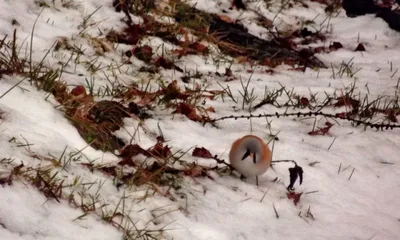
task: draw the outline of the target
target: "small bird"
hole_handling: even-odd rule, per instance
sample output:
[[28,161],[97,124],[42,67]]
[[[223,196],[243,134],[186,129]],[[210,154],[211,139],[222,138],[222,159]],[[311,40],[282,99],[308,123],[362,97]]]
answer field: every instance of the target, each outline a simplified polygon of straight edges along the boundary
[[263,174],[267,171],[270,166],[272,158],[272,153],[268,146],[264,143],[262,139],[256,136],[252,135],[247,135],[243,137],[238,139],[232,144],[229,155],[229,161],[233,168],[241,174],[241,178],[250,177],[256,177],[257,186],[258,184],[258,176]]

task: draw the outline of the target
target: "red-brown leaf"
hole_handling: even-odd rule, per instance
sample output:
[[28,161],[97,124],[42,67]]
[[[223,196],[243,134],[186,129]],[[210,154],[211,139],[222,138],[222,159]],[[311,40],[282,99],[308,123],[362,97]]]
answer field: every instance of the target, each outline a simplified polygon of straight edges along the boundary
[[197,147],[193,150],[192,155],[192,156],[204,158],[213,158],[212,154],[207,149],[203,147],[199,148],[200,147]]
[[11,173],[8,177],[0,178],[0,185],[5,186],[3,185],[7,185],[6,184],[10,186],[11,184],[12,186],[12,175]]
[[233,76],[232,70],[229,68],[225,68],[225,76],[229,77]]
[[339,42],[333,42],[329,47],[330,50],[333,51],[334,51],[338,49],[343,48],[343,45]]
[[102,167],[98,168],[99,170],[107,175],[115,176],[116,174],[116,167],[114,166],[110,166],[112,167]]
[[198,53],[204,54],[208,53],[209,50],[208,49],[206,46],[198,42],[193,42],[195,43],[192,43],[188,46],[193,49]]
[[303,193],[299,193],[291,192],[289,193],[287,193],[288,200],[289,199],[293,199],[294,205],[298,205],[297,204],[300,200],[300,198],[302,194]]
[[354,109],[357,109],[359,107],[360,101],[355,99],[348,96],[341,96],[343,97],[339,97],[336,99],[337,101],[334,105],[335,107],[350,106]]
[[150,150],[149,151],[152,155],[157,157],[164,158],[164,159],[169,157],[173,154],[168,146],[169,145],[163,146],[164,145],[160,142],[159,142]]
[[305,107],[309,106],[309,102],[308,98],[305,97],[301,97],[300,100],[300,104],[304,107]]
[[72,89],[70,93],[75,96],[84,95],[86,95],[86,90],[84,86],[80,85]]
[[133,167],[135,166],[135,164],[132,158],[123,158],[122,160],[118,162],[119,163],[117,164],[122,166],[127,165]]
[[322,135],[329,134],[329,131],[333,125],[333,124],[328,121],[326,122],[325,123],[325,127],[314,130],[308,133],[309,135],[313,136],[318,135]]
[[121,151],[120,156],[120,157],[125,158],[131,158],[139,154],[142,154],[147,156],[149,155],[147,151],[142,148],[137,144],[132,144],[134,145],[128,145]]
[[145,62],[149,62],[151,59],[153,54],[151,46],[145,45],[144,46],[138,47],[133,50],[133,55],[134,53],[135,57]]
[[360,45],[359,43],[355,50],[356,51],[366,51],[366,50],[363,44],[360,43]]
[[171,69],[175,66],[174,65],[171,61],[166,59],[167,58],[161,57],[159,57],[154,60],[154,62],[155,66],[160,67],[162,67],[166,69]]
[[178,113],[182,114],[186,116],[191,120],[196,121],[201,121],[202,118],[197,114],[196,109],[192,106],[186,103],[182,102],[181,103],[180,102],[176,108],[176,110],[172,113]]

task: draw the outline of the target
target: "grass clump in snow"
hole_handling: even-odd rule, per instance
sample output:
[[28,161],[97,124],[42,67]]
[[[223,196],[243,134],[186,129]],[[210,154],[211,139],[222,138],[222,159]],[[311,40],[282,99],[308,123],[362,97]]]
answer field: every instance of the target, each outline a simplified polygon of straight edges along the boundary
[[[82,154],[83,149],[70,152],[66,147],[60,157],[56,157],[51,155],[45,156],[35,152],[31,148],[32,144],[25,139],[21,142],[18,138],[14,138],[9,140],[17,147],[25,150],[26,154],[32,158],[31,162],[26,164],[22,163],[10,169],[8,174],[0,176],[0,185],[7,185],[12,186],[15,180],[22,181],[23,183],[32,185],[45,196],[50,201],[55,201],[61,204],[67,204],[70,206],[81,210],[82,214],[76,217],[73,221],[82,220],[89,215],[96,215],[103,221],[119,229],[123,234],[123,239],[156,239],[163,237],[163,233],[168,230],[164,226],[158,227],[152,222],[156,219],[151,219],[147,222],[143,223],[138,223],[135,216],[136,212],[132,211],[132,207],[139,199],[137,196],[134,198],[123,193],[114,201],[110,200],[107,195],[110,191],[108,182],[105,177],[112,176],[115,167],[107,165],[101,165],[94,163],[97,161],[90,161],[86,156]],[[83,177],[82,165],[89,167],[92,173],[85,173]],[[9,160],[5,159],[1,161],[2,166],[9,164]],[[94,170],[101,172],[104,176],[95,176]],[[152,195],[148,192],[143,194],[142,198],[150,197]],[[90,162],[83,163],[85,160]]]

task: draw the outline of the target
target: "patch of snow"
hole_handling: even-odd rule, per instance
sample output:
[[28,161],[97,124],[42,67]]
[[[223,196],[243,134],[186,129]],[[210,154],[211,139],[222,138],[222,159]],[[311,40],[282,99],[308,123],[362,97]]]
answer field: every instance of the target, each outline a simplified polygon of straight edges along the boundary
[[[178,193],[182,197],[174,202],[158,194],[141,202],[146,193],[145,188],[117,190],[111,178],[101,173],[92,173],[80,164],[92,161],[97,164],[115,163],[119,160],[114,154],[101,152],[89,146],[58,109],[56,100],[25,82],[0,99],[0,109],[3,113],[0,128],[1,158],[13,158],[14,162],[0,167],[2,173],[22,163],[31,167],[49,164],[30,156],[25,147],[18,147],[11,139],[34,144],[28,147],[32,152],[47,156],[61,156],[66,146],[68,152],[82,151],[83,158],[71,164],[60,177],[71,184],[78,175],[83,183],[104,183],[99,193],[102,203],[109,204],[108,210],[114,210],[125,193],[129,196],[126,204],[129,215],[139,228],[159,229],[166,225],[166,237],[175,239],[220,240],[273,239],[370,239],[395,240],[400,238],[400,210],[397,203],[400,198],[400,184],[396,180],[400,174],[400,130],[381,132],[352,127],[344,121],[332,127],[330,136],[310,136],[306,134],[313,129],[314,119],[270,118],[272,135],[278,133],[279,141],[274,142],[273,159],[295,159],[304,170],[304,184],[295,186],[297,192],[304,192],[297,206],[286,195],[286,187],[289,182],[287,169],[291,164],[278,164],[259,179],[259,187],[252,178],[241,182],[238,177],[212,174],[215,180],[185,178]],[[361,95],[368,94],[372,100],[382,94],[395,98],[399,92],[395,87],[400,73],[395,73],[400,65],[399,33],[389,29],[385,22],[371,15],[348,19],[343,13],[330,19],[328,27],[322,5],[305,1],[311,7],[287,9],[278,14],[280,1],[273,1],[274,6],[269,10],[261,3],[252,3],[248,5],[270,19],[274,18],[279,30],[289,29],[303,20],[314,20],[316,28],[325,26],[329,40],[317,44],[328,46],[331,40],[341,42],[345,48],[316,56],[337,72],[342,62],[353,62],[353,71],[360,69],[354,76],[332,76],[332,69],[307,70],[303,73],[289,70],[287,66],[276,67],[273,74],[268,74],[265,67],[258,67],[250,74],[250,66],[235,63],[230,67],[238,79],[230,82],[209,73],[223,73],[231,62],[223,62],[217,67],[211,59],[198,56],[185,56],[176,64],[187,70],[199,71],[205,75],[200,81],[210,83],[210,89],[221,89],[219,84],[230,87],[235,97],[241,99],[239,91],[243,91],[239,78],[246,83],[250,79],[249,89],[253,89],[258,101],[262,98],[266,87],[270,90],[285,86],[300,95],[308,96],[310,91],[318,94],[317,99],[324,100],[324,93],[339,92],[354,83]],[[159,75],[145,76],[135,73],[145,63],[131,57],[132,64],[122,66],[119,70],[106,68],[94,74],[89,72],[82,62],[97,58],[89,42],[80,36],[82,20],[92,13],[86,33],[94,37],[102,37],[111,29],[122,29],[125,25],[121,20],[125,14],[115,12],[109,0],[75,1],[77,8],[63,8],[60,1],[55,1],[56,7],[44,8],[38,19],[34,34],[33,59],[38,63],[59,37],[73,38],[73,42],[87,49],[80,62],[68,64],[61,78],[70,85],[85,84],[85,79],[93,78],[97,88],[109,85],[107,78],[118,72],[119,81],[128,84],[162,78],[170,81],[182,77],[182,73],[164,69]],[[0,187],[0,239],[121,239],[122,233],[100,220],[96,214],[89,214],[82,219],[74,220],[84,213],[63,201],[59,203],[47,199],[35,189],[16,180],[13,185]],[[229,120],[218,122],[219,128],[203,126],[180,115],[172,115],[155,111],[155,117],[144,122],[147,132],[140,128],[133,140],[144,148],[155,145],[154,136],[161,129],[172,151],[186,151],[196,146],[204,147],[226,160],[232,141],[251,132],[268,142],[272,139],[265,119],[241,120]],[[41,10],[33,1],[0,1],[0,39],[17,29],[18,44],[29,44],[33,24]],[[227,99],[205,102],[217,110],[211,117],[220,117],[233,114],[246,114],[240,104]],[[238,19],[256,35],[263,35],[266,31],[250,21],[257,15],[250,11],[243,12],[233,9],[224,14],[233,19]],[[111,63],[117,66],[124,60],[122,54],[132,46],[114,46],[116,50],[98,58],[103,67]],[[197,4],[196,8],[220,14],[230,6],[229,0],[213,1],[190,1]],[[124,119],[125,126],[114,134],[129,143],[138,125],[134,119]],[[58,62],[69,59],[68,51],[49,54],[45,64],[59,67]],[[21,79],[16,76],[3,76],[0,82],[0,94],[4,93]],[[212,166],[215,161],[193,157],[190,151],[181,158],[189,163],[195,161]],[[155,47],[164,43],[168,50],[174,47],[158,38],[149,38],[148,44]],[[276,112],[275,107],[265,106],[253,114]],[[359,42],[365,45],[367,52],[353,52]],[[21,26],[11,25],[14,18]],[[88,189],[89,193],[96,194],[96,189]],[[134,16],[134,22],[141,22],[140,18]],[[53,1],[44,1],[51,7]],[[319,161],[312,167],[308,164]],[[156,54],[162,54],[161,47]],[[279,182],[272,181],[278,176]],[[309,209],[315,219],[308,213]]]

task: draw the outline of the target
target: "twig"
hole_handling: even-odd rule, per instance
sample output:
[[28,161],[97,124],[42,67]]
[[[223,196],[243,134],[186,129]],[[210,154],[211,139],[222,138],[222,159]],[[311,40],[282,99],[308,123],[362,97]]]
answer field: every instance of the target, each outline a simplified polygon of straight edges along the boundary
[[260,201],[260,203],[261,203],[268,192],[270,188],[268,188],[266,192],[264,194]]
[[329,151],[335,141],[336,139],[336,137],[335,137],[328,148]]
[[219,159],[218,156],[219,155],[215,155],[213,158],[216,162],[220,164],[224,164],[226,166],[230,168],[230,170],[234,170],[234,167],[230,164],[224,161],[223,159]]
[[348,179],[349,180],[350,180],[355,170],[355,169],[354,167]]
[[279,219],[279,215],[276,209],[274,204],[273,203],[273,207],[275,214],[276,218]]
[[385,164],[393,165],[395,163],[391,162],[385,161],[380,161],[380,163]]
[[313,191],[303,193],[305,194],[310,194],[320,192],[317,190]]
[[337,114],[332,114],[320,112],[313,112],[308,112],[286,113],[280,113],[276,112],[273,114],[266,114],[252,115],[254,114],[246,115],[234,115],[226,116],[219,118],[209,120],[212,123],[228,119],[232,119],[236,120],[241,119],[260,118],[273,117],[300,117],[323,116],[329,118],[339,119],[346,120],[352,122],[357,126],[363,125],[367,127],[375,128],[378,130],[388,130],[388,129],[392,130],[396,128],[400,128],[400,125],[393,124],[377,123],[369,122],[361,120],[355,119],[349,116],[345,116]]

